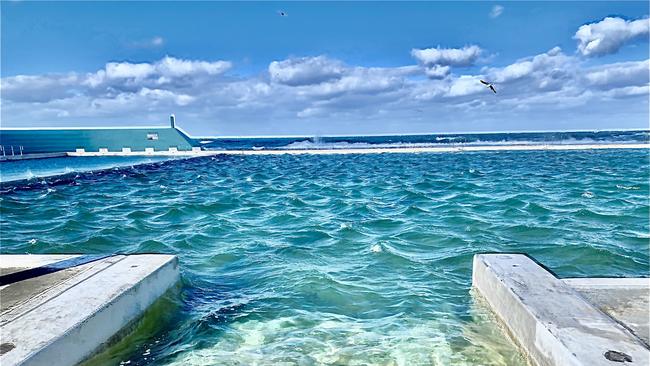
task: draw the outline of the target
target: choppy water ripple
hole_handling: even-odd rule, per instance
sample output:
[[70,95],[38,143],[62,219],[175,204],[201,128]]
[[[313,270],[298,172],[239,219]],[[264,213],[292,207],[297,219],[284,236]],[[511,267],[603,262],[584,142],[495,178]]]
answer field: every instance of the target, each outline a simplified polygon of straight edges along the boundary
[[120,252],[165,252],[179,254],[184,277],[177,315],[154,334],[111,358],[116,363],[130,359],[130,364],[227,365],[251,364],[518,365],[525,362],[501,335],[484,306],[470,295],[472,254],[487,251],[528,252],[563,276],[648,276],[650,215],[648,174],[650,167],[647,151],[505,152],[493,153],[219,157],[172,161],[2,185],[0,221],[3,253]]

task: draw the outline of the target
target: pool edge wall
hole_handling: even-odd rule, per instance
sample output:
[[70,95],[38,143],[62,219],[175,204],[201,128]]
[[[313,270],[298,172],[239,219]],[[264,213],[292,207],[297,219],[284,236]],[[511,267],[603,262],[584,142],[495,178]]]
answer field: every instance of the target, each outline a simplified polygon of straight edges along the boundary
[[605,357],[611,351],[624,354],[632,358],[632,365],[650,365],[650,352],[640,340],[627,329],[587,301],[568,285],[538,264],[525,254],[478,254],[474,256],[472,284],[486,301],[499,320],[505,325],[509,336],[521,348],[532,363],[539,366],[579,366],[614,365],[620,364]]
[[[0,362],[3,366],[18,365],[74,365],[87,359],[106,346],[106,342],[140,317],[146,309],[178,282],[180,278],[177,257],[172,255],[144,254],[140,255],[115,256],[83,265],[71,276],[62,281],[53,281],[49,288],[3,312],[1,318],[2,344],[9,343],[16,347],[0,355]],[[11,255],[1,255],[3,268],[11,259]]]

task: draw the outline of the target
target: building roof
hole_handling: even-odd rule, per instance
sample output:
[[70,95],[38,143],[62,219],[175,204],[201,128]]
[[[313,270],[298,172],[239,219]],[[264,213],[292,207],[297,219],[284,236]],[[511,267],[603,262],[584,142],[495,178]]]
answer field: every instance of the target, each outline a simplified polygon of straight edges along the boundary
[[181,150],[189,150],[198,145],[196,141],[177,129],[170,127],[152,126],[150,127],[136,127],[60,128],[14,128],[0,129],[0,144],[5,149],[5,154],[9,154],[12,146],[15,154],[19,154],[21,145],[23,154],[38,153],[73,152],[77,149],[84,149],[88,151],[98,151],[105,148],[109,151],[120,151],[124,148],[129,148],[133,151],[143,151],[147,148],[152,148],[156,151],[167,151],[171,146]]

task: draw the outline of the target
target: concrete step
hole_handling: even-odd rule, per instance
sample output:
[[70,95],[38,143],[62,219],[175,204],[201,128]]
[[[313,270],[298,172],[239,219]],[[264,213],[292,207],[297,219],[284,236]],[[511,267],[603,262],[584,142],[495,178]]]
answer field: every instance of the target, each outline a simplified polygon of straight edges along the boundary
[[[650,364],[650,352],[643,340],[636,336],[623,316],[615,320],[571,286],[571,281],[562,281],[527,256],[520,254],[481,254],[474,257],[473,268],[473,285],[504,324],[513,339],[536,365],[545,366],[565,365],[578,366],[616,365],[621,363],[646,366]],[[603,298],[602,303],[612,302],[619,292],[610,290],[617,284],[607,279],[572,281],[579,287],[594,290],[598,283],[608,282],[610,292],[600,292]],[[648,308],[647,298],[644,303],[637,304],[630,309]],[[627,281],[619,281],[618,286],[625,286]],[[625,306],[617,306],[619,310],[625,312]]]
[[143,254],[137,255],[93,256],[75,255],[0,255],[0,274],[3,284],[0,288],[0,331],[2,336],[0,347],[0,362],[3,366],[20,365],[74,365],[86,359],[107,345],[107,341],[142,315],[147,308],[179,280],[178,259],[172,255]]

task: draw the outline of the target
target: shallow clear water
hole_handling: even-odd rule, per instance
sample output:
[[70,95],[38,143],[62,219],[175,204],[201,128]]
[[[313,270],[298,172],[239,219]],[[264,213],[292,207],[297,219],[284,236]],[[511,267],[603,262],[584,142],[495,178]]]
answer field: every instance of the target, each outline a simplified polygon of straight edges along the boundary
[[649,264],[650,214],[648,175],[650,168],[648,150],[616,150],[608,151],[551,151],[409,154],[216,157],[174,161],[2,185],[1,219],[2,253],[121,252],[163,252],[179,254],[184,282],[173,308],[161,311],[167,319],[105,359],[115,363],[176,365],[249,364],[520,365],[525,362],[503,336],[483,304],[470,291],[472,255],[481,251],[527,252],[562,276],[647,276]]

